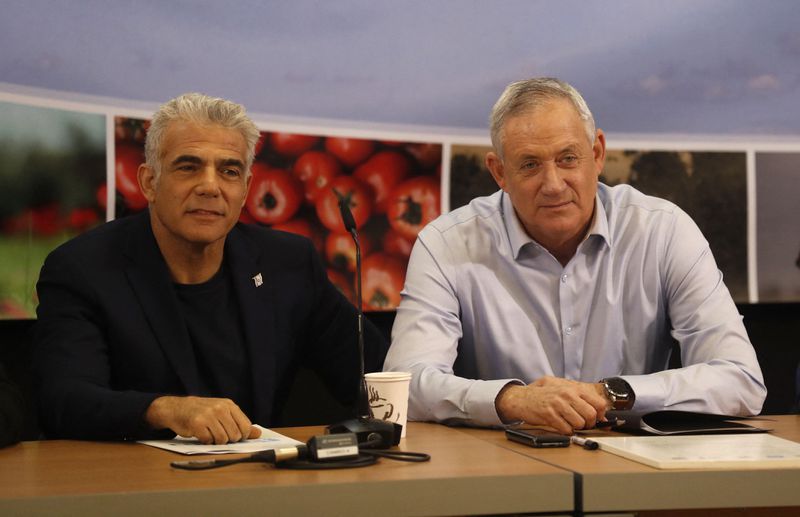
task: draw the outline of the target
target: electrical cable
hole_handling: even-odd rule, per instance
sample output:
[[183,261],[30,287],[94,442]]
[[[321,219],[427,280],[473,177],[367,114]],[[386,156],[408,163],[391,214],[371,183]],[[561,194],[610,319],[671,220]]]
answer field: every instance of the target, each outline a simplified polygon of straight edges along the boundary
[[174,461],[169,464],[174,468],[185,470],[207,470],[242,463],[268,463],[272,464],[276,462],[276,454],[274,450],[267,450],[258,452],[245,457],[233,459],[190,460],[188,461]]
[[417,462],[425,462],[430,460],[431,458],[429,454],[416,452],[402,451],[378,450],[363,450],[361,454],[378,457],[382,457],[396,461]]
[[320,462],[309,460],[303,460],[299,459],[286,461],[275,463],[275,468],[291,470],[322,470],[333,469],[356,468],[370,466],[377,463],[378,458],[374,456],[364,454],[360,454],[353,458]]
[[312,460],[299,460],[299,459],[280,462],[274,464],[276,468],[300,470],[319,470],[364,467],[373,465],[377,463],[379,458],[385,458],[397,461],[416,462],[425,462],[430,460],[430,455],[425,453],[402,451],[374,450],[362,450],[357,457],[353,458],[324,462],[316,462]]
[[[430,461],[430,455],[425,453],[371,449],[369,448],[383,442],[380,436],[362,443],[359,447],[355,447],[355,436],[351,435],[352,442],[355,454],[343,455],[339,458],[330,458],[324,459],[320,451],[320,439],[331,440],[344,435],[328,435],[324,437],[314,437],[305,445],[275,450],[269,450],[257,452],[245,457],[233,459],[222,459],[175,461],[169,463],[172,467],[185,470],[207,470],[242,463],[262,463],[273,464],[276,468],[300,470],[318,470],[352,468],[364,467],[376,464],[379,458],[385,458],[397,461],[416,462]],[[330,448],[322,450],[330,451]]]

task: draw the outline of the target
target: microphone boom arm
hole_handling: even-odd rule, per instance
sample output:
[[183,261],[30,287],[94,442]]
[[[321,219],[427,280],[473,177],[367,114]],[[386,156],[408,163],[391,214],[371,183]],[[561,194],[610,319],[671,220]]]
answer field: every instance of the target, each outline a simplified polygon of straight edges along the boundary
[[356,285],[355,302],[357,309],[357,344],[359,359],[359,371],[360,377],[356,413],[356,418],[328,426],[327,432],[332,434],[346,432],[355,433],[360,446],[370,448],[385,449],[398,444],[400,440],[402,428],[400,424],[384,421],[373,417],[370,409],[368,392],[365,377],[365,366],[364,323],[361,270],[361,250],[356,223],[350,209],[350,196],[342,194],[335,189],[332,190],[337,197],[340,211],[345,229],[352,237],[356,247]]

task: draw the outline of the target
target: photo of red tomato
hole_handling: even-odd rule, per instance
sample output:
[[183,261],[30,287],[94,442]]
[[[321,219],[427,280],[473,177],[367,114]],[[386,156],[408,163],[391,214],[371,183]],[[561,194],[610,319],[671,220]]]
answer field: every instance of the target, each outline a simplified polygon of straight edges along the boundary
[[266,224],[276,224],[286,222],[294,216],[301,204],[303,197],[302,184],[290,173],[282,169],[272,168],[259,162],[255,162],[252,167],[252,178],[249,192],[245,204],[248,212],[256,221]]
[[406,238],[415,239],[420,230],[440,214],[440,183],[435,179],[427,175],[410,179],[397,186],[390,195],[387,215],[389,223],[393,229]]
[[375,143],[370,140],[352,138],[332,137],[328,137],[325,141],[325,149],[330,153],[338,158],[341,163],[350,168],[354,167],[363,162],[371,155],[375,147]]
[[[325,240],[325,257],[328,263],[333,267],[342,271],[355,272],[356,268],[356,246],[352,236],[348,233],[329,233]],[[371,240],[364,238],[359,238],[362,256],[368,255],[372,250]]]
[[240,215],[238,221],[247,224],[255,224],[256,220],[250,215],[246,207],[243,207],[240,213]]
[[277,153],[284,156],[298,156],[311,148],[319,141],[319,137],[307,135],[275,132],[269,134],[270,147]]
[[95,192],[95,198],[98,205],[105,213],[107,205],[107,183],[103,183],[98,186]]
[[339,207],[340,196],[346,200],[353,216],[357,228],[361,228],[371,216],[373,203],[371,193],[367,186],[354,177],[345,175],[335,178],[319,196],[316,206],[317,216],[324,226],[333,232],[340,233],[346,232]]
[[142,210],[148,206],[148,202],[141,190],[138,183],[138,168],[144,161],[143,147],[138,147],[128,144],[118,144],[116,147],[115,158],[115,173],[116,189],[121,195],[125,205],[130,211],[138,211]]
[[415,240],[405,237],[393,229],[391,227],[384,235],[382,245],[384,252],[401,257],[406,259],[410,256]]
[[325,152],[311,150],[301,155],[295,162],[292,170],[295,176],[303,183],[305,191],[305,199],[309,204],[314,204],[319,195],[330,183],[335,177],[340,175],[342,171],[341,165],[334,156]]
[[375,212],[380,213],[386,213],[389,195],[396,185],[409,175],[411,168],[411,162],[405,155],[396,151],[389,150],[376,153],[353,171],[353,175],[371,186],[375,195]]
[[256,142],[254,149],[254,156],[257,157],[261,152],[263,148],[267,135],[265,132],[261,132],[259,138]]
[[405,262],[397,257],[382,253],[375,253],[366,257],[362,263],[362,280],[363,310],[387,310],[398,307],[401,298],[400,294],[405,280]]
[[115,139],[117,142],[128,141],[144,144],[146,133],[151,121],[141,119],[122,117],[115,117]]
[[285,222],[272,225],[273,229],[292,233],[303,236],[311,240],[318,252],[322,252],[322,237],[318,229],[307,219],[301,218],[297,218]]
[[432,168],[441,163],[442,151],[442,144],[422,143],[412,143],[405,146],[407,152],[413,156],[424,168]]
[[83,232],[97,225],[100,220],[98,215],[96,209],[89,207],[83,208],[76,208],[71,211],[68,216],[68,223],[69,227],[78,232]]

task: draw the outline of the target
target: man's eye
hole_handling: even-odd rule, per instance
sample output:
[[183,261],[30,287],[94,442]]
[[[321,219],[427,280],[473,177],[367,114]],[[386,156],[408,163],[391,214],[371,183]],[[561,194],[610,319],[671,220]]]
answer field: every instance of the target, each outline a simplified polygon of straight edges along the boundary
[[531,161],[527,162],[523,162],[521,169],[527,171],[536,170],[539,166],[539,162],[534,161]]
[[571,154],[569,154],[562,157],[561,157],[559,161],[562,166],[575,166],[578,162],[579,161],[577,155]]
[[227,168],[222,171],[224,175],[231,177],[237,177],[241,175],[241,172],[237,169]]

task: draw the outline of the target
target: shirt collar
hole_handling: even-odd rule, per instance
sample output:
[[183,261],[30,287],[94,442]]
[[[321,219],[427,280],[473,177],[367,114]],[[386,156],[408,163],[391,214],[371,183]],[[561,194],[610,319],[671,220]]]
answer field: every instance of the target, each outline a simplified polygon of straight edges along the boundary
[[[542,246],[528,235],[524,227],[518,217],[514,209],[509,196],[505,192],[501,192],[502,212],[512,251],[516,260],[518,259],[522,248],[526,245],[530,243],[539,248]],[[595,198],[595,207],[593,219],[587,234],[587,238],[592,235],[598,235],[611,245],[607,216],[603,203],[601,202],[599,191]]]
[[595,198],[595,207],[593,220],[586,237],[593,235],[597,235],[604,239],[610,248],[611,242],[608,221],[608,217],[604,205],[600,196],[600,188],[598,185],[598,192]]
[[514,209],[510,199],[506,192],[501,191],[502,212],[505,225],[512,251],[515,259],[519,258],[520,251],[522,247],[529,243],[537,245],[533,239],[527,234]]

